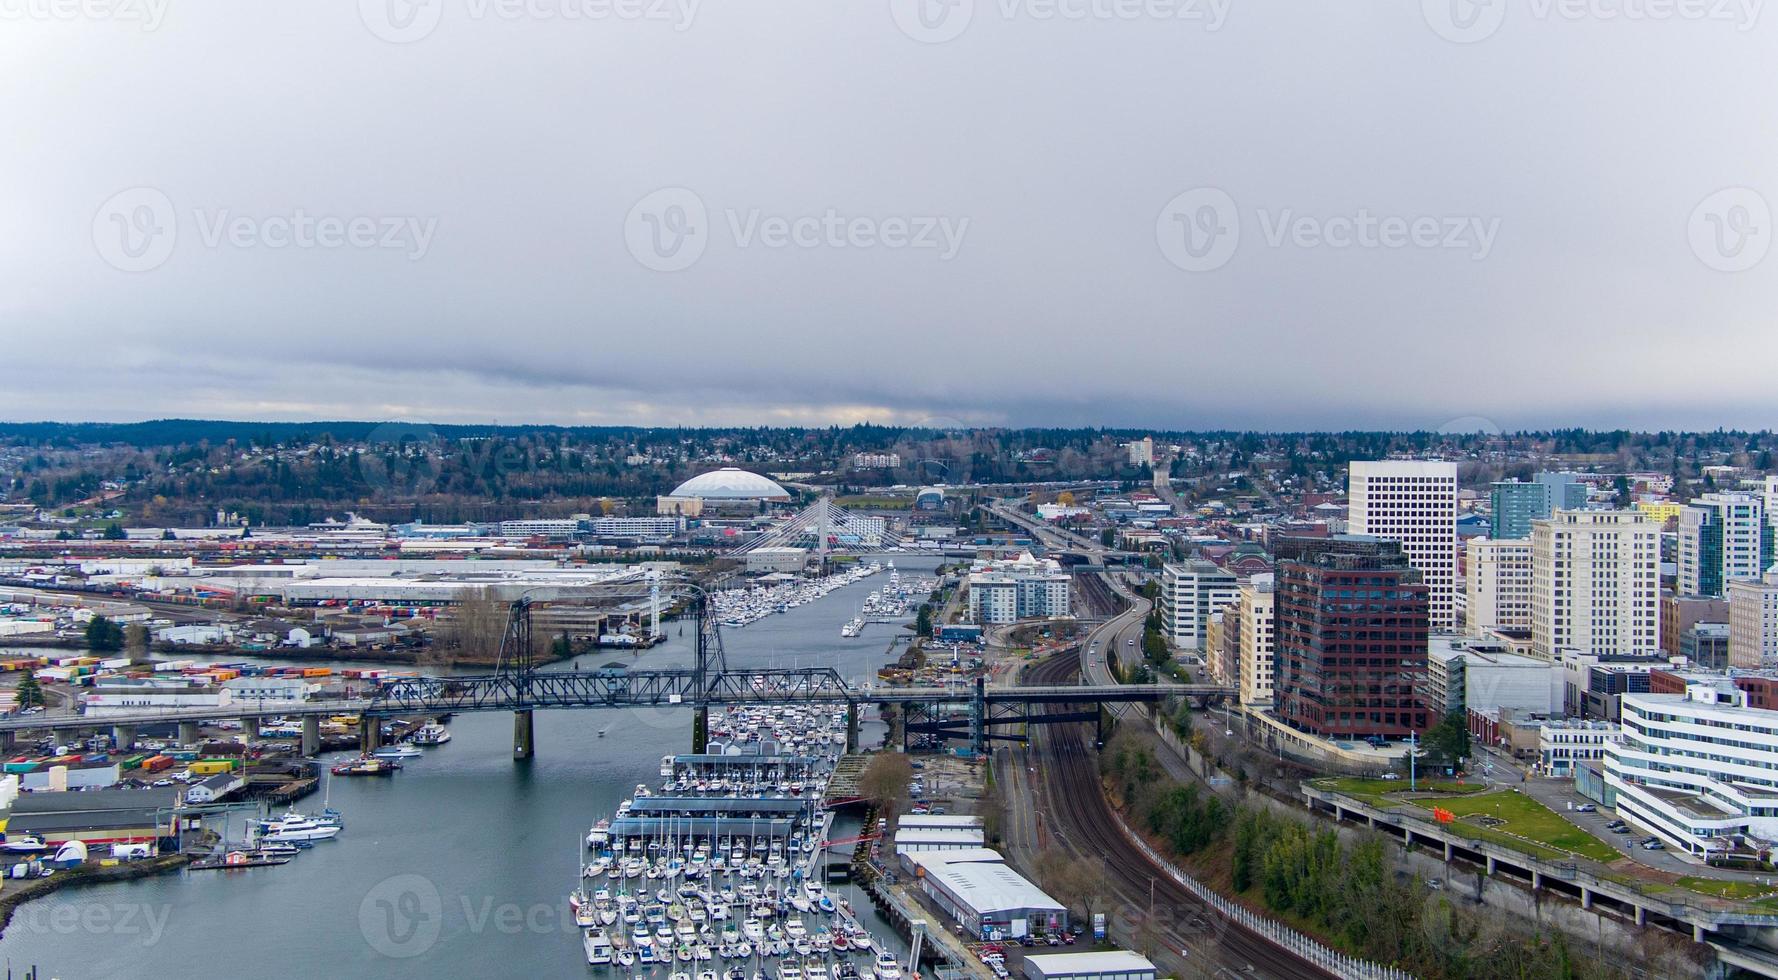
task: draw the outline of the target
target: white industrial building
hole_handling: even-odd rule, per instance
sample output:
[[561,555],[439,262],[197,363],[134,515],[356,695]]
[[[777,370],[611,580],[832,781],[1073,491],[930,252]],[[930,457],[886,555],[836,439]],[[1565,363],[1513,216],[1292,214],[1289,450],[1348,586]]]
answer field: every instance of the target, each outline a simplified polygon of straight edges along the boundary
[[894,840],[894,854],[900,855],[911,852],[963,851],[981,848],[985,843],[984,831],[979,827],[909,827],[904,824],[898,827]]
[[240,774],[232,771],[210,776],[188,790],[185,795],[187,803],[198,804],[215,803],[245,786],[245,781]]
[[920,878],[923,890],[941,910],[948,914],[968,933],[984,939],[1018,938],[1039,933],[1060,931],[1066,928],[1068,912],[1065,906],[1004,864],[978,860],[953,862],[938,860],[925,863]]
[[810,554],[806,549],[794,547],[762,547],[746,552],[744,557],[746,570],[750,572],[783,573],[795,574],[804,571]]
[[1154,963],[1137,953],[1123,950],[1045,954],[1028,954],[1023,959],[1025,980],[1157,980],[1158,970]]
[[591,520],[589,527],[590,533],[600,537],[629,537],[645,539],[662,539],[669,538],[683,530],[684,522],[682,518],[671,516],[606,516]]
[[1688,684],[1685,694],[1623,694],[1621,701],[1623,727],[1621,739],[1607,744],[1604,765],[1605,782],[1620,816],[1648,830],[1682,852],[1695,857],[1739,849],[1757,849],[1778,840],[1778,712],[1747,707],[1747,695],[1728,678],[1711,678]]

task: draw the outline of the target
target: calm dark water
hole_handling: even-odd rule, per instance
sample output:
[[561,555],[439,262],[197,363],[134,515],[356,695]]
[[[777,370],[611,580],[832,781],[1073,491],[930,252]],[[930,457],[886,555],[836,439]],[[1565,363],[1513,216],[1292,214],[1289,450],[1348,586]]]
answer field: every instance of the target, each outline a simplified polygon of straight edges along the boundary
[[[177,977],[196,978],[370,976],[405,978],[618,975],[587,968],[565,898],[574,884],[584,831],[641,783],[656,784],[660,756],[690,750],[690,711],[664,708],[538,712],[538,757],[523,765],[510,760],[511,715],[502,713],[462,714],[449,724],[454,740],[413,761],[391,780],[334,780],[329,801],[346,815],[347,830],[282,867],[228,872],[198,872],[66,891],[23,905],[0,940],[0,958],[15,974],[35,965],[43,978]],[[856,613],[865,594],[886,584],[881,573],[802,607],[723,634],[731,665],[833,665],[851,677],[867,678],[885,661],[895,628],[872,624],[859,639],[841,640],[838,628]],[[648,667],[690,664],[692,629],[667,624],[671,641],[647,652],[580,657],[582,666],[618,661]],[[929,574],[935,560],[896,556],[903,570]],[[865,727],[865,742],[880,738],[880,728]],[[321,798],[310,797],[302,806],[318,810]]]

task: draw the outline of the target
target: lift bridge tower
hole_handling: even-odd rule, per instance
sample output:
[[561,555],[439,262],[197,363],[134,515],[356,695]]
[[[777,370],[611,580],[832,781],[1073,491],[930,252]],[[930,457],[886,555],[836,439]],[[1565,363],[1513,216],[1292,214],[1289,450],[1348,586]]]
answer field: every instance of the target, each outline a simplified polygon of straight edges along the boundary
[[[650,639],[661,638],[662,583],[658,571],[648,574],[646,594],[634,579],[594,588],[587,594],[542,599],[524,594],[511,604],[497,660],[495,683],[509,696],[514,707],[513,758],[530,760],[535,753],[534,706],[541,703],[533,617],[538,606],[582,605],[608,603],[618,599],[640,600],[645,594],[650,607]],[[727,670],[718,621],[709,607],[708,595],[701,587],[686,586],[696,623],[695,657],[691,682],[695,750],[702,751],[707,740],[710,681]]]

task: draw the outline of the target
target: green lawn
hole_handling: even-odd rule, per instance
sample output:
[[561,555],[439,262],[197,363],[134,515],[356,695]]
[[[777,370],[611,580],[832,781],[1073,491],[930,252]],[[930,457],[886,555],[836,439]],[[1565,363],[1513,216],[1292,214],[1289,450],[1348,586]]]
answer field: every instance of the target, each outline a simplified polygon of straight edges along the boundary
[[[1453,812],[1458,818],[1457,829],[1463,833],[1475,833],[1479,836],[1546,856],[1548,848],[1606,864],[1621,857],[1621,853],[1526,795],[1509,791],[1499,791],[1476,795],[1413,801],[1417,805],[1430,810],[1435,805]],[[1492,817],[1502,822],[1486,826],[1477,818]],[[1523,847],[1526,843],[1537,845],[1531,848]]]
[[1774,895],[1778,890],[1770,886],[1751,881],[1737,880],[1724,880],[1695,877],[1685,877],[1677,880],[1676,885],[1692,891],[1721,898],[1739,900],[1756,899]]
[[[1313,780],[1313,785],[1322,790],[1344,794],[1377,804],[1388,802],[1383,799],[1387,794],[1404,794],[1409,792],[1409,779],[1389,780],[1348,777],[1330,777]],[[1485,784],[1467,782],[1420,780],[1417,784],[1417,793],[1470,794],[1481,792],[1487,788]]]

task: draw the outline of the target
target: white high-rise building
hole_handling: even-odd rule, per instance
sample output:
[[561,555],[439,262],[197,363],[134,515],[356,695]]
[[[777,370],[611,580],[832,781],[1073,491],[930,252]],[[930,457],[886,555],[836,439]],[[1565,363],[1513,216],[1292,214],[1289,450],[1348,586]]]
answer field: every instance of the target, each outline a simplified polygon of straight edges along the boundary
[[1273,638],[1274,616],[1274,577],[1269,574],[1255,576],[1241,587],[1234,611],[1238,611],[1240,623],[1239,627],[1238,686],[1240,703],[1251,706],[1271,706],[1274,694],[1274,653]]
[[1164,628],[1169,642],[1179,650],[1203,651],[1209,618],[1232,603],[1237,596],[1238,580],[1235,575],[1206,560],[1194,559],[1181,563],[1164,565],[1160,595]]
[[1154,443],[1152,437],[1146,437],[1125,444],[1128,454],[1129,466],[1153,466],[1155,461],[1154,452]]
[[1705,493],[1689,503],[1681,513],[1678,530],[1678,590],[1682,596],[1725,596],[1728,582],[1760,578],[1773,562],[1773,528],[1768,522],[1763,499],[1758,493]]
[[1466,631],[1473,636],[1480,636],[1493,629],[1528,629],[1531,625],[1532,603],[1532,542],[1528,539],[1494,539],[1477,537],[1468,540],[1466,563]]
[[1457,464],[1437,461],[1388,460],[1351,462],[1349,469],[1349,532],[1356,535],[1370,535],[1400,542],[1412,566],[1420,571],[1430,594],[1430,627],[1435,632],[1448,632],[1456,628],[1457,504]]
[[1727,588],[1729,611],[1729,665],[1736,668],[1767,669],[1778,667],[1778,571],[1771,571],[1761,579],[1730,582]]
[[1556,661],[1566,649],[1594,655],[1653,654],[1660,648],[1659,529],[1640,511],[1557,511],[1550,519],[1532,521],[1532,654],[1541,659]]

